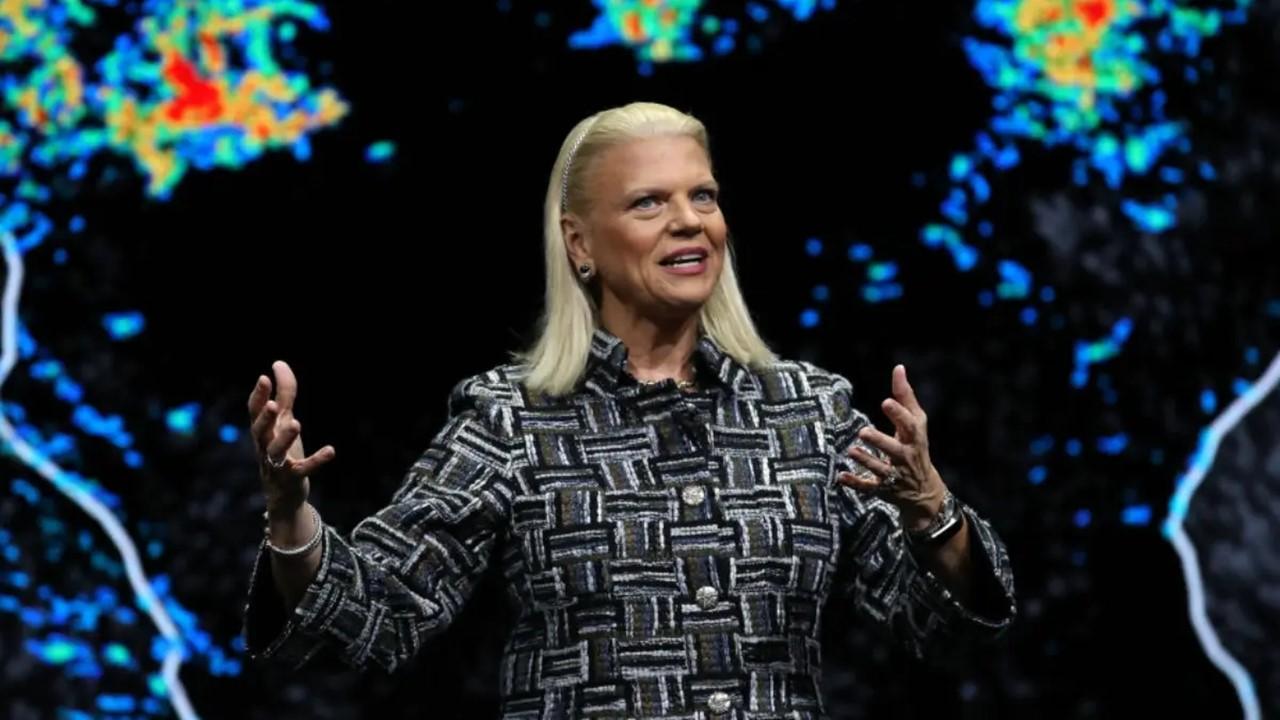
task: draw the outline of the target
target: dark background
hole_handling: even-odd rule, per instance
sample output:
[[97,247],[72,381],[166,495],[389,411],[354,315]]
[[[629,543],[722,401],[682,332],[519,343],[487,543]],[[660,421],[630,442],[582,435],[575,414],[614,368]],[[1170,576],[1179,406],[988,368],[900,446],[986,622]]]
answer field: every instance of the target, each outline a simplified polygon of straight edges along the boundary
[[[361,3],[328,3],[332,31],[303,37],[303,52],[353,108],[339,128],[315,134],[310,162],[275,153],[240,170],[191,174],[165,203],[142,199],[141,180],[127,175],[74,201],[89,223],[72,265],[42,276],[31,258],[24,315],[105,405],[143,427],[147,466],[129,474],[100,467],[93,474],[125,499],[130,523],[149,522],[168,550],[147,569],[171,576],[174,594],[223,647],[237,634],[262,507],[249,445],[217,440],[223,422],[246,426],[244,404],[255,377],[277,359],[289,360],[301,382],[297,409],[309,450],[333,443],[339,457],[313,480],[313,501],[328,522],[346,531],[384,503],[443,421],[448,388],[528,342],[542,297],[541,205],[555,153],[568,128],[590,112],[640,98],[690,110],[707,124],[746,296],[768,341],[783,355],[811,360],[851,378],[861,407],[881,425],[892,365],[904,362],[930,419],[932,454],[949,486],[991,520],[1011,548],[1021,617],[1006,639],[957,670],[914,665],[832,606],[826,614],[826,684],[833,717],[1023,717],[1238,716],[1233,688],[1205,656],[1188,620],[1186,582],[1176,554],[1159,532],[1170,496],[1212,414],[1202,408],[1202,390],[1213,389],[1224,407],[1236,378],[1256,379],[1280,343],[1276,241],[1277,58],[1275,3],[1254,6],[1249,22],[1205,42],[1217,74],[1196,86],[1169,85],[1173,110],[1188,121],[1194,153],[1219,167],[1219,179],[1182,187],[1178,226],[1158,236],[1144,235],[1119,213],[1120,194],[1100,184],[1070,185],[1071,149],[1025,146],[1021,165],[992,179],[994,232],[983,253],[1016,258],[1057,291],[1053,302],[978,303],[991,274],[958,272],[946,254],[918,242],[919,227],[934,220],[951,154],[969,147],[990,114],[991,91],[964,56],[960,40],[975,30],[969,3],[845,3],[812,19],[760,31],[763,50],[640,71],[628,50],[570,51],[564,39],[595,17],[591,5]],[[396,678],[323,667],[298,676],[246,664],[238,675],[210,675],[198,660],[183,669],[187,689],[202,717],[464,718],[492,716],[505,611],[497,580],[491,578],[456,624]],[[141,673],[74,681],[21,657],[28,628],[0,613],[9,717],[52,717],[65,706],[96,714],[95,695],[146,691]],[[1237,610],[1218,613],[1228,648],[1230,618],[1269,610],[1263,589],[1276,587],[1274,530],[1235,549],[1244,572],[1208,589]],[[1092,369],[1116,389],[1117,401],[1069,383],[1076,342],[1105,337],[1121,317],[1132,318],[1134,333],[1118,356]],[[855,242],[898,262],[902,299],[870,304],[858,296],[862,271],[844,253]],[[89,331],[104,308],[136,307],[148,318],[145,334],[119,345]],[[1275,518],[1280,472],[1247,464],[1232,482],[1261,482],[1258,513]],[[193,400],[205,407],[194,437],[166,432],[163,410]],[[0,495],[0,517],[21,542],[39,542],[16,497]],[[1241,662],[1260,671],[1280,664],[1256,632]],[[395,140],[398,152],[387,165],[366,163],[363,150],[380,138]],[[1275,674],[1256,680],[1264,711],[1280,712]],[[1095,438],[1122,432],[1130,442],[1118,456],[1095,451]],[[1126,524],[1123,509],[1149,505],[1150,523]],[[818,327],[804,328],[798,317],[809,306],[822,311]],[[144,624],[133,641],[145,665],[150,658]],[[1029,449],[1043,435],[1059,440],[1043,457]],[[1028,327],[1018,315],[1030,303],[1043,319]],[[824,304],[809,297],[816,282],[831,288]],[[75,586],[76,570],[62,566],[58,583]],[[1079,456],[1062,451],[1067,437],[1083,441]],[[1034,465],[1048,468],[1043,484],[1027,481]],[[816,258],[804,250],[811,236],[824,242]],[[72,507],[62,506],[66,523],[84,525]]]

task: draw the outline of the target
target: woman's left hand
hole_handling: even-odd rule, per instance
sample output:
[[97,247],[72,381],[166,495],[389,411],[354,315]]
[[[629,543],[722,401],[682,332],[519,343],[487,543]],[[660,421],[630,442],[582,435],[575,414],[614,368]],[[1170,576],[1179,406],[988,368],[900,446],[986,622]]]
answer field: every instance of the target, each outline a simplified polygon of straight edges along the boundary
[[[861,476],[842,471],[837,478],[842,483],[858,489],[877,492],[899,507],[904,523],[909,529],[923,527],[940,511],[946,488],[929,455],[927,432],[927,417],[907,380],[905,366],[899,364],[893,369],[892,385],[893,397],[884,400],[881,407],[897,429],[893,438],[868,424],[858,432],[858,441],[848,448],[847,454],[872,472],[872,477]],[[881,451],[884,458],[860,447],[863,443]]]

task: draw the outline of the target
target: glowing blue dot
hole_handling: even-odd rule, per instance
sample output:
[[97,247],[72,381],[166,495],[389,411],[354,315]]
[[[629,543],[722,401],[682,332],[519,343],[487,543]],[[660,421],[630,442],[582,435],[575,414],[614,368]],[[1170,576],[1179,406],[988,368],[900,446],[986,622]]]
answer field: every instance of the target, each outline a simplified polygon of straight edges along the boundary
[[812,291],[812,296],[815,301],[820,302],[824,302],[829,299],[830,293],[829,288],[825,285],[820,284],[814,287]]
[[1152,512],[1150,505],[1133,505],[1125,508],[1122,512],[1122,522],[1127,525],[1147,525],[1151,522]]
[[1242,395],[1248,392],[1252,385],[1248,380],[1241,378],[1236,378],[1233,382],[1233,391],[1237,396]]
[[297,32],[297,28],[295,24],[291,22],[283,22],[278,29],[278,36],[281,41],[286,42],[291,42],[296,38]]
[[86,222],[83,216],[76,215],[72,217],[69,223],[69,228],[72,233],[77,234],[82,232],[86,226]]
[[122,666],[128,665],[132,662],[132,657],[128,649],[124,646],[118,643],[112,643],[107,645],[104,651],[104,658],[110,664]]
[[46,381],[58,377],[62,371],[62,366],[57,360],[42,360],[32,364],[29,372],[33,378]]
[[78,654],[76,646],[61,638],[52,640],[43,646],[38,654],[41,659],[48,664],[59,665],[67,663],[76,658]]
[[901,298],[903,291],[902,286],[897,283],[880,283],[864,286],[862,290],[863,299],[870,303],[876,303]]
[[859,262],[869,260],[873,254],[872,248],[868,245],[860,243],[849,246],[848,256],[851,260]]
[[27,480],[20,478],[15,478],[11,483],[12,492],[22,497],[29,503],[34,504],[38,503],[40,496],[39,490]]
[[1200,401],[1202,411],[1206,413],[1213,413],[1217,407],[1217,400],[1216,395],[1212,389],[1206,389],[1201,392]]
[[1251,347],[1246,348],[1245,355],[1245,362],[1251,365],[1257,364],[1259,360],[1259,351],[1257,347],[1249,346]]
[[994,231],[993,225],[990,221],[984,220],[978,224],[978,231],[981,237],[990,238]]
[[1024,325],[1031,326],[1035,324],[1038,318],[1038,313],[1035,307],[1026,307],[1021,311],[1020,316],[1021,321]]
[[1081,508],[1074,515],[1073,521],[1076,526],[1082,528],[1087,527],[1091,522],[1092,518],[1090,510]]
[[898,269],[897,263],[889,261],[870,264],[867,269],[868,280],[879,283],[891,280],[897,275]]
[[239,428],[233,425],[228,424],[220,427],[219,436],[224,443],[234,443],[239,437],[240,432]]
[[57,265],[65,265],[68,259],[68,251],[64,248],[57,248],[53,254],[53,262]]
[[393,158],[396,152],[396,144],[388,140],[382,140],[371,144],[366,151],[365,157],[367,162],[375,164],[386,162]]
[[124,340],[135,336],[142,332],[145,327],[145,320],[141,313],[134,311],[130,312],[107,313],[103,318],[103,325],[113,340]]
[[994,294],[989,290],[982,290],[978,296],[978,302],[982,307],[991,308],[994,302]]
[[1033,485],[1040,485],[1047,479],[1047,469],[1042,465],[1038,465],[1031,468],[1028,474],[1028,480]]
[[1126,434],[1122,432],[1114,435],[1100,437],[1097,442],[1098,451],[1106,455],[1120,455],[1128,445],[1129,440]]
[[165,697],[168,693],[168,689],[162,676],[157,674],[151,674],[148,678],[148,686],[151,693],[159,697]]
[[54,390],[56,396],[60,399],[70,403],[78,403],[82,399],[84,391],[81,386],[66,376],[57,377]]
[[1049,303],[1054,301],[1056,297],[1055,290],[1050,286],[1046,286],[1040,289],[1040,299],[1044,302]]
[[167,413],[166,420],[171,431],[182,434],[191,434],[194,430],[194,426],[196,418],[200,411],[200,405],[196,403],[191,403],[171,410]]
[[823,242],[817,237],[807,239],[805,246],[806,253],[812,257],[817,257],[823,252]]
[[817,326],[820,322],[820,317],[819,312],[815,309],[810,308],[805,310],[801,313],[800,322],[801,326],[807,328],[812,328]]
[[99,695],[97,699],[97,705],[101,711],[113,713],[125,713],[132,712],[135,708],[135,702],[134,698],[124,695]]
[[1082,450],[1082,444],[1080,440],[1073,438],[1067,440],[1065,444],[1065,450],[1069,456],[1079,456]]
[[127,450],[124,455],[124,461],[128,467],[136,469],[142,466],[143,462],[142,454],[135,450]]

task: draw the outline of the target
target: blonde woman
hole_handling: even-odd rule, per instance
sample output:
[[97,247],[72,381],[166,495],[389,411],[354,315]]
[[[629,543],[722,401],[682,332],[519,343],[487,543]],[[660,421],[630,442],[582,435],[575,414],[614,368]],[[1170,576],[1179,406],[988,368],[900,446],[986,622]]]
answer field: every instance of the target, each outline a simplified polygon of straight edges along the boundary
[[275,384],[261,376],[248,401],[266,499],[266,533],[251,579],[245,629],[250,656],[299,665],[326,646],[354,667],[395,670],[456,617],[486,566],[501,564],[516,614],[499,669],[503,717],[748,718],[822,718],[820,613],[857,613],[921,659],[1002,633],[1016,614],[1007,550],[987,522],[950,493],[930,459],[925,414],[899,365],[882,408],[897,429],[893,437],[879,431],[852,405],[849,381],[812,364],[778,359],[760,338],[740,291],[704,126],[688,114],[658,104],[636,103],[591,115],[568,133],[551,174],[545,206],[546,298],[539,340],[513,361],[457,383],[449,399],[450,417],[386,505],[344,537],[308,504],[309,476],[335,456],[330,445],[306,457],[292,406],[298,386],[286,363],[274,363]]

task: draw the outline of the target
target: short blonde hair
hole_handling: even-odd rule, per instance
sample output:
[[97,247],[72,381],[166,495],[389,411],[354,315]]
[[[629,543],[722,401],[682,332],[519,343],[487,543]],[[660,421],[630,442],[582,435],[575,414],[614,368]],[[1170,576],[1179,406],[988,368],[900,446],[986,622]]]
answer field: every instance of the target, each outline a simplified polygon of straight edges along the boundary
[[[582,210],[588,205],[587,169],[593,159],[610,147],[644,137],[675,135],[693,138],[710,156],[708,136],[704,125],[692,116],[664,105],[653,103],[634,103],[599,112],[579,122],[564,139],[549,179],[544,212],[546,294],[539,335],[531,348],[514,356],[529,368],[524,382],[531,391],[560,397],[572,391],[581,379],[589,357],[592,337],[598,324],[598,307],[590,292],[579,280],[567,251],[561,226],[562,202],[569,210]],[[728,354],[746,366],[762,369],[778,360],[758,333],[737,282],[733,249],[730,243],[719,281],[700,313],[701,328]]]

